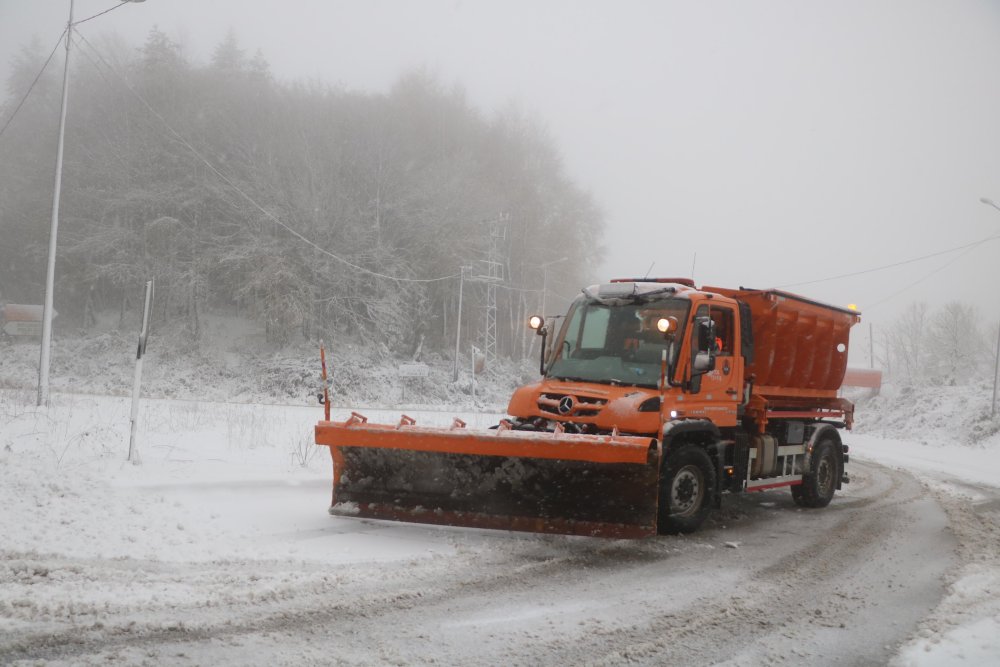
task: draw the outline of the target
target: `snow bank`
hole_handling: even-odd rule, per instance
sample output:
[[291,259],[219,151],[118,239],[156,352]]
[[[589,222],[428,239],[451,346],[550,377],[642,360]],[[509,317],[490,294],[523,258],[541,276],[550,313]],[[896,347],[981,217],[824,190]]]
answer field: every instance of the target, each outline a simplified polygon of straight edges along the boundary
[[[182,403],[146,399],[140,412],[139,449],[143,465],[127,464],[129,401],[121,398],[55,394],[51,408],[34,408],[29,393],[0,389],[0,465],[4,483],[0,485],[0,527],[4,551],[102,559],[119,558],[185,562],[236,559],[291,559],[330,562],[408,558],[428,554],[428,546],[383,539],[376,531],[335,540],[311,539],[312,533],[329,535],[331,518],[325,512],[330,500],[331,464],[327,450],[312,443],[313,428],[323,409],[253,405]],[[451,413],[412,413],[419,423],[447,425]],[[497,421],[499,415],[464,414],[471,427],[483,428]],[[368,412],[374,420],[398,419],[398,413]]]
[[[182,338],[153,330],[144,363],[143,396],[246,403],[277,403],[289,405],[315,405],[322,390],[318,342],[300,340],[281,348],[264,343],[261,333],[239,318],[224,318],[206,317],[205,332],[198,347]],[[468,358],[460,358],[458,382],[453,382],[453,358],[429,352],[420,358],[430,368],[427,378],[399,378],[399,366],[413,360],[382,347],[342,340],[326,340],[328,368],[331,375],[332,405],[420,408],[453,405],[468,410],[504,411],[514,387],[537,378],[537,360],[518,362],[499,359],[495,366],[476,376],[473,388]],[[50,381],[53,391],[131,396],[137,331],[113,329],[109,322],[100,333],[88,335],[63,333],[53,339]],[[0,387],[30,390],[37,385],[38,341],[0,340]]]
[[866,392],[858,392],[849,397],[856,401],[856,432],[897,439],[925,443],[951,442],[961,444],[979,444],[1000,432],[1000,414],[991,418],[992,382],[979,380],[962,386],[910,385],[885,384],[878,395],[869,398]]

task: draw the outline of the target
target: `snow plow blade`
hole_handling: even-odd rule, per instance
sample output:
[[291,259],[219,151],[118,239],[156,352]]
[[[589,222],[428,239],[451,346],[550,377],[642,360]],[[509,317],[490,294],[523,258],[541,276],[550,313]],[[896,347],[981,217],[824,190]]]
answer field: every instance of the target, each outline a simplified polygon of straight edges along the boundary
[[660,450],[654,439],[616,435],[590,435],[512,430],[504,424],[492,431],[469,431],[459,419],[450,428],[421,427],[405,415],[398,425],[368,424],[366,418],[356,413],[345,422],[321,421],[315,428],[316,444],[330,446],[334,470],[333,500],[329,512],[335,515],[459,526],[620,538],[635,538],[655,535]]

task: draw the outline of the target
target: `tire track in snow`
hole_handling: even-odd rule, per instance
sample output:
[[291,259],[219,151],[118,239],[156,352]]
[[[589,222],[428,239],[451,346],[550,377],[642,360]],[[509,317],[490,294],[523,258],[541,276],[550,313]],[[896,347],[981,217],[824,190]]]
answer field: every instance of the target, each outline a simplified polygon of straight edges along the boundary
[[[658,558],[657,549],[635,549],[631,542],[594,549],[592,541],[575,538],[514,538],[514,547],[509,547],[510,536],[489,537],[501,550],[485,558],[477,552],[458,559],[407,562],[403,568],[382,564],[365,567],[353,565],[338,574],[328,573],[329,566],[296,563],[293,567],[279,562],[176,564],[155,561],[48,558],[29,554],[3,554],[0,560],[0,583],[15,583],[26,578],[34,585],[43,584],[49,572],[59,572],[59,590],[74,588],[74,579],[91,589],[125,583],[161,592],[146,601],[108,605],[104,600],[36,606],[15,602],[13,606],[29,607],[26,620],[55,617],[71,628],[41,633],[29,632],[9,637],[0,647],[0,659],[78,660],[115,649],[218,639],[248,634],[298,631],[305,622],[321,622],[349,616],[368,618],[453,596],[501,591],[533,579],[547,580],[565,568],[592,567],[608,549],[619,553],[615,561],[645,561]],[[218,621],[218,609],[226,609],[227,619]],[[185,588],[171,597],[170,587]]]

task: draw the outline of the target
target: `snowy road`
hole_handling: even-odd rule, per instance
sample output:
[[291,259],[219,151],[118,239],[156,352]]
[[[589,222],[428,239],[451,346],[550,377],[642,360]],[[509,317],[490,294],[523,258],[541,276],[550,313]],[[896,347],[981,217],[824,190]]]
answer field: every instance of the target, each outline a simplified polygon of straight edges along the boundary
[[[796,509],[785,492],[732,501],[709,529],[692,538],[660,538],[637,543],[513,535],[330,519],[326,530],[295,537],[299,540],[329,540],[344,532],[418,543],[448,554],[386,563],[327,565],[262,560],[177,564],[135,559],[107,560],[5,556],[5,584],[25,589],[23,602],[60,597],[46,587],[69,594],[53,608],[36,608],[23,627],[4,638],[0,659],[99,664],[109,660],[260,664],[298,664],[331,660],[345,664],[472,664],[619,664],[627,660],[644,664],[758,664],[802,661],[856,664],[887,661],[940,599],[944,572],[955,563],[946,515],[910,475],[869,464],[854,466],[856,482],[826,511],[808,512]],[[135,600],[136,589],[148,592],[148,600]]]
[[[973,635],[989,622],[994,597],[975,589],[976,576],[995,586],[1000,538],[1000,493],[996,488],[954,479],[920,480],[909,472],[852,457],[852,481],[824,510],[800,510],[785,491],[726,498],[725,507],[696,535],[629,542],[445,528],[334,518],[324,514],[329,490],[328,460],[315,460],[271,480],[243,478],[266,467],[259,453],[269,451],[265,424],[282,429],[315,418],[311,412],[257,420],[262,432],[254,451],[228,451],[229,460],[244,459],[231,479],[208,479],[203,470],[226,453],[218,448],[199,453],[198,443],[216,442],[211,434],[179,439],[147,451],[147,464],[139,469],[85,457],[42,480],[45,459],[6,453],[5,540],[0,546],[0,664],[313,664],[837,664],[917,664],[925,643],[953,640],[969,605],[987,606],[974,619]],[[176,434],[179,425],[210,430],[213,414],[163,414],[162,431]],[[68,425],[63,433],[79,446],[80,434]],[[102,404],[85,422],[102,422]]]

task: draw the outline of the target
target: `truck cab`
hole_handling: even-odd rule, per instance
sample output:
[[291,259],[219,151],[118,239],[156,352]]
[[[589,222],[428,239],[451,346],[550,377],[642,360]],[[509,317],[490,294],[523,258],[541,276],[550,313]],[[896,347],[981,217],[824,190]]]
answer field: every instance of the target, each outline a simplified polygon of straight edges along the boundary
[[[736,427],[745,393],[745,362],[739,303],[731,298],[698,290],[685,279],[662,279],[658,281],[619,281],[587,288],[573,304],[545,356],[541,381],[520,388],[512,398],[507,413],[521,420],[534,420],[539,428],[546,428],[548,419],[576,432],[601,433],[617,430],[624,433],[657,437],[664,422],[680,419],[709,419],[718,427]],[[663,331],[665,321],[672,330]]]

